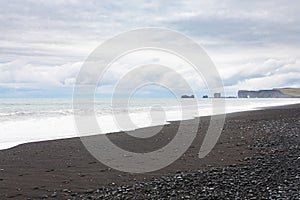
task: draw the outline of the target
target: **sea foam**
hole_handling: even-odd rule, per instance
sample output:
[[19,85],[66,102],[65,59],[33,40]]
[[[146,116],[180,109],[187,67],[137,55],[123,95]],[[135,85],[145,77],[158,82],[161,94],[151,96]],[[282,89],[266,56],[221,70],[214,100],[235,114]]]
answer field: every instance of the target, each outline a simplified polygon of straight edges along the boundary
[[[77,131],[73,114],[71,101],[66,99],[42,99],[10,100],[9,106],[4,98],[0,102],[0,132],[1,136],[0,145],[0,149],[7,149],[25,143],[49,140],[69,138],[80,136]],[[212,104],[210,100],[199,99],[197,109],[193,107],[189,108],[188,106],[184,107],[179,106],[177,101],[173,100],[140,99],[129,107],[125,107],[120,106],[113,110],[109,100],[97,100],[95,108],[96,117],[100,128],[99,133],[93,134],[102,134],[123,131],[127,131],[145,127],[167,124],[171,121],[190,119],[201,116],[208,116],[213,114],[212,109]],[[261,109],[265,107],[276,106],[300,103],[300,99],[225,99],[225,113],[229,113]],[[133,123],[124,124],[120,123],[120,119],[128,117]],[[162,104],[160,109],[151,109],[151,105],[159,105]],[[182,108],[186,114],[185,117],[182,117]]]

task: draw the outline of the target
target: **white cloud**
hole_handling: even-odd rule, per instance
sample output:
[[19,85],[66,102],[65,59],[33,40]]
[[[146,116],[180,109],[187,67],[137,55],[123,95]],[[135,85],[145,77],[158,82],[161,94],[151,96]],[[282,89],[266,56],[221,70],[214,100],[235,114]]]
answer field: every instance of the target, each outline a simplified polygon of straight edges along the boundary
[[281,87],[284,85],[287,86],[298,86],[299,88],[299,83],[295,85],[295,81],[300,77],[300,73],[298,72],[288,72],[290,73],[280,74],[276,74],[269,76],[265,77],[253,78],[244,80],[239,82],[239,83],[235,86],[239,88],[252,89],[257,89],[257,88],[261,89],[265,89]]
[[[121,32],[140,27],[153,26],[171,28],[184,33],[204,46],[218,68],[228,89],[232,91],[242,88],[249,88],[260,87],[265,80],[264,87],[278,87],[291,85],[300,86],[295,79],[299,72],[300,44],[299,36],[300,28],[300,6],[298,1],[292,1],[288,3],[279,0],[265,1],[238,1],[234,0],[226,1],[215,0],[211,1],[196,1],[192,0],[182,1],[95,1],[61,0],[49,1],[13,1],[0,2],[0,53],[0,87],[16,88],[25,87],[43,88],[48,86],[63,87],[73,85],[77,73],[81,65],[92,50],[103,41]],[[141,63],[145,63],[145,57],[138,55],[120,64],[107,75],[106,84],[111,84],[130,68],[131,59]],[[173,66],[175,62],[168,56],[164,59],[150,61],[156,63],[160,62]],[[197,84],[199,78],[192,73],[183,71],[190,81]],[[194,87],[199,89],[204,86],[200,84]]]
[[79,70],[82,64],[83,63],[69,63],[59,66],[35,66],[29,63],[22,61],[15,61],[7,63],[0,64],[0,83],[7,87],[17,87],[17,88],[30,86],[34,88],[38,88],[50,86],[62,87],[63,86],[72,86]]

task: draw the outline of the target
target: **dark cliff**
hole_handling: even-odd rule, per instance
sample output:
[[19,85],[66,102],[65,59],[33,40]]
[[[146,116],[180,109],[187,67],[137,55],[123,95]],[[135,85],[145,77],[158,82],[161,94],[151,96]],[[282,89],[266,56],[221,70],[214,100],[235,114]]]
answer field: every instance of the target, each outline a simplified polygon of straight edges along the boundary
[[[255,91],[243,90],[238,91],[238,97],[241,98],[300,98],[300,89],[283,88],[283,89],[264,90]],[[291,92],[292,91],[294,92]]]
[[193,95],[189,95],[191,96],[187,95],[182,95],[181,98],[195,98],[195,96]]

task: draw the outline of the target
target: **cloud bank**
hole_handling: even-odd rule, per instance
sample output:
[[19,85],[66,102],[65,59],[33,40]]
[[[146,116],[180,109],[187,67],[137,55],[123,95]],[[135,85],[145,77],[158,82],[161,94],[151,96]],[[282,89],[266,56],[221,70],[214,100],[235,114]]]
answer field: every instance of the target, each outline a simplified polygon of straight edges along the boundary
[[[67,0],[48,1],[23,1],[14,0],[0,3],[0,53],[0,97],[69,96],[77,74],[82,64],[90,53],[102,42],[121,32],[142,27],[161,27],[173,29],[185,34],[202,45],[215,63],[223,80],[226,92],[230,95],[235,95],[238,89],[264,89],[276,87],[300,87],[299,77],[300,73],[299,63],[300,53],[300,1],[294,1],[287,2],[278,0],[266,1],[239,1],[235,0],[227,1],[194,1],[190,0],[184,1],[88,1]],[[120,65],[117,64],[108,76],[106,87],[110,87],[114,80],[118,78],[130,63]],[[204,90],[201,79],[198,84],[199,77],[193,77],[193,73],[183,69],[182,73],[195,84],[195,89]],[[143,60],[143,56],[136,56],[135,60]],[[158,61],[163,59],[155,56],[151,59]],[[168,63],[175,66],[178,62]]]

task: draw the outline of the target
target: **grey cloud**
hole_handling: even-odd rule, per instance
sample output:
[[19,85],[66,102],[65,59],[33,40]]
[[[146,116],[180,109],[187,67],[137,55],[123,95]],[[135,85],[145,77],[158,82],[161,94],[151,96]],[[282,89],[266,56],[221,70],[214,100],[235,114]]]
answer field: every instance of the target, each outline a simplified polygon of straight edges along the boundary
[[[103,41],[118,33],[139,27],[154,26],[172,28],[186,34],[190,37],[203,43],[208,52],[217,52],[221,49],[224,56],[229,58],[225,61],[219,62],[220,72],[228,71],[223,73],[224,82],[227,87],[247,87],[255,81],[266,80],[271,81],[271,77],[280,77],[281,85],[300,85],[295,77],[299,71],[300,19],[300,2],[295,0],[289,2],[277,0],[267,1],[239,1],[235,0],[227,1],[214,0],[210,1],[126,1],[74,1],[70,0],[62,1],[27,1],[14,0],[0,2],[0,49],[1,53],[0,62],[1,79],[7,85],[17,85],[26,78],[18,80],[14,78],[18,72],[11,64],[9,69],[3,70],[3,63],[24,63],[37,73],[47,70],[52,78],[48,79],[50,83],[54,81],[57,85],[72,84],[75,76],[72,71],[72,76],[52,74],[49,67],[53,66],[53,72],[62,67],[65,71],[72,70],[78,70],[76,63],[83,62],[90,52]],[[254,48],[247,60],[240,61],[240,54],[247,58],[249,47]],[[25,66],[17,69],[26,74]],[[274,59],[276,63],[265,63]],[[282,49],[290,49],[290,51],[279,51]],[[224,70],[225,66],[233,65]],[[267,48],[267,53],[263,52]]]

